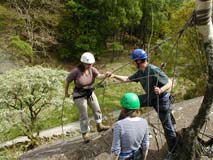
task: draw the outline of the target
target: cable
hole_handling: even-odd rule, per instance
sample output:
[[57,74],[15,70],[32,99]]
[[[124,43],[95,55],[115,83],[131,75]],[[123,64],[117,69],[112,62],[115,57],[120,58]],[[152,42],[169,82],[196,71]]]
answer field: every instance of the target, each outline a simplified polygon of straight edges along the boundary
[[64,113],[65,99],[67,97],[64,97],[62,103],[61,116],[61,121],[62,133],[62,137],[64,143],[64,122],[63,121]]

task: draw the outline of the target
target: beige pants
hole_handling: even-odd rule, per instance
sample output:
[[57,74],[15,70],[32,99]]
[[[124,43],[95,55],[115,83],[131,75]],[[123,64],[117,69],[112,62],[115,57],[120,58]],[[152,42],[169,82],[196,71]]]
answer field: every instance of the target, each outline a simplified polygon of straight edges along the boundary
[[89,122],[87,109],[89,105],[90,106],[93,112],[94,118],[97,124],[102,122],[102,115],[98,101],[96,96],[94,92],[93,92],[90,98],[88,99],[84,97],[82,98],[75,99],[74,102],[77,107],[79,111],[80,117],[80,132],[83,133],[89,132],[90,128],[89,127]]

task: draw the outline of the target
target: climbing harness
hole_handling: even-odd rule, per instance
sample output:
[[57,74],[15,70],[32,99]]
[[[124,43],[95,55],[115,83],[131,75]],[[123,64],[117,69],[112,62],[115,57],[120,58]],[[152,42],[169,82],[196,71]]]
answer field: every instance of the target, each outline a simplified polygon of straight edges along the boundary
[[86,98],[88,99],[92,97],[91,96],[93,92],[95,89],[94,87],[86,88],[86,89],[82,87],[83,88],[75,87],[74,90],[78,92],[80,95],[78,96],[73,96],[73,98],[74,100],[85,97]]

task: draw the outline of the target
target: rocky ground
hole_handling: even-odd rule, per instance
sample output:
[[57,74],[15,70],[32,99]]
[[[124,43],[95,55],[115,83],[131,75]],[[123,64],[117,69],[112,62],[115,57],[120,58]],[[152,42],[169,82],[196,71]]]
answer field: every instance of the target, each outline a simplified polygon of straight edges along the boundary
[[[110,159],[110,154],[111,141],[112,137],[111,130],[108,130],[107,132],[99,134],[100,133],[94,133],[90,135],[92,140],[89,143],[85,144],[82,142],[81,137],[76,137],[71,139],[67,139],[50,144],[42,146],[26,153],[19,158],[19,160],[74,160],[78,159],[83,160],[105,160]],[[157,160],[162,159],[166,156],[165,148],[166,150],[164,135],[163,137],[161,125],[159,121],[155,112],[151,111],[146,115],[143,116],[153,125],[150,125],[150,132],[151,130],[150,138],[151,142],[149,151],[148,160]],[[176,127],[177,130],[188,126],[191,122],[194,117],[197,113],[201,103],[203,97],[199,97],[197,98],[185,101],[172,105],[174,115],[177,122]],[[213,107],[209,116],[209,120],[206,124],[202,131],[206,133],[201,135],[204,139],[207,138],[206,135],[211,135],[213,132]],[[202,159],[208,159],[210,158],[204,157]]]

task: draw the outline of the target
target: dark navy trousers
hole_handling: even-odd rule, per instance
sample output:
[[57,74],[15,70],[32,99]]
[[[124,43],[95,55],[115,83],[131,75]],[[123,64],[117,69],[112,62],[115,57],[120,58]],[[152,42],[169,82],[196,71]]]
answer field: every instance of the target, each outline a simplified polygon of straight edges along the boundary
[[[140,102],[140,106],[143,107],[149,106],[153,106],[158,115],[163,127],[165,136],[167,142],[168,148],[169,151],[172,152],[175,150],[176,142],[176,135],[174,127],[171,119],[170,106],[170,93],[166,93],[165,95],[157,97],[156,95],[150,95],[150,98],[146,97],[148,96],[147,94],[141,95],[139,95]],[[149,98],[149,102],[148,100]]]

